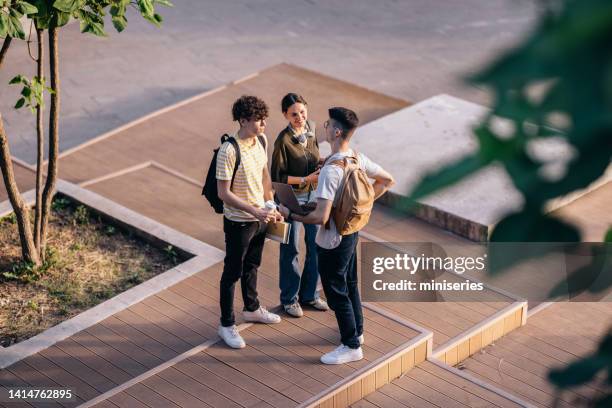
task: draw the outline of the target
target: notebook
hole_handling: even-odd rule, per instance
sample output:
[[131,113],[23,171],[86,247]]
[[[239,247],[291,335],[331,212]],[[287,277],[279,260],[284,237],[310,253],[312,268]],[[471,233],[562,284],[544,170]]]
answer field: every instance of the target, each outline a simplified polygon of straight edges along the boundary
[[278,222],[274,223],[268,223],[266,231],[266,238],[285,244],[289,243],[289,237],[291,226],[291,224],[284,222]]

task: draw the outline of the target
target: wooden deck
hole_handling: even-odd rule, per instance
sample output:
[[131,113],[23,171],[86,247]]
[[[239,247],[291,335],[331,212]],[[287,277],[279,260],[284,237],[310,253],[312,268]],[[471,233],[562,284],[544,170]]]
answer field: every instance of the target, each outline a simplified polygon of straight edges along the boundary
[[[285,318],[281,324],[272,326],[255,325],[244,327],[243,334],[249,346],[243,350],[230,350],[217,343],[216,330],[219,321],[218,302],[218,286],[222,265],[218,264],[91,327],[35,355],[22,360],[2,371],[2,386],[8,386],[45,384],[72,388],[77,396],[77,403],[86,402],[158,367],[182,354],[203,344],[211,343],[206,350],[142,381],[145,385],[190,366],[190,362],[217,361],[208,368],[211,383],[224,381],[220,371],[212,368],[222,364],[233,373],[230,377],[236,379],[252,378],[251,382],[262,382],[280,403],[273,406],[286,406],[287,399],[309,398],[373,363],[385,355],[416,338],[420,333],[373,311],[365,310],[367,344],[364,348],[365,360],[345,366],[325,367],[318,362],[320,355],[333,349],[340,341],[333,314],[308,310],[303,319]],[[259,282],[260,299],[264,303],[277,304],[276,282],[262,272]],[[155,387],[156,392],[171,398],[173,387],[167,389]],[[139,385],[125,390],[127,394],[137,392]],[[235,308],[240,309],[242,305],[238,296]],[[243,392],[242,398],[250,397],[248,392]],[[203,398],[207,396],[198,394],[194,398]],[[211,406],[226,407],[222,403]],[[305,391],[297,385],[308,387]]]
[[375,392],[367,396],[362,400],[351,406],[355,408],[424,408],[451,407],[455,408],[476,407],[486,408],[493,407],[519,407],[523,406],[514,401],[499,395],[446,369],[440,367],[428,361],[420,364],[404,376],[384,386]]
[[[555,391],[547,379],[549,369],[558,368],[594,351],[601,336],[612,327],[612,304],[607,302],[600,303],[556,303],[530,317],[527,324],[504,337],[463,362],[464,370],[523,398],[538,406],[553,406]],[[606,388],[600,384],[591,384],[564,392],[560,396],[560,406],[569,407],[580,405],[586,401],[601,394]]]
[[[346,406],[367,397],[361,404],[383,405],[390,398],[401,406],[447,406],[441,403],[455,400],[457,406],[485,406],[486,401],[498,406],[514,405],[425,360],[431,350],[419,326],[433,333],[433,348],[444,351],[444,361],[452,365],[475,353],[470,361],[480,357],[479,349],[521,325],[524,318],[513,299],[500,295],[496,302],[400,303],[365,304],[365,360],[344,366],[324,366],[317,362],[320,355],[334,348],[340,342],[333,313],[310,311],[301,320],[285,317],[281,325],[240,325],[248,347],[242,350],[229,350],[218,342],[216,331],[219,319],[218,286],[222,265],[217,264],[170,287],[45,350],[0,371],[0,386],[61,386],[75,390],[76,402],[16,404],[10,406],[34,406],[163,407],[184,406],[225,407]],[[60,176],[157,221],[223,250],[222,220],[200,195],[204,174],[219,137],[230,125],[229,108],[236,97],[246,93],[258,94],[272,105],[267,134],[271,142],[285,122],[272,101],[278,101],[287,90],[302,92],[310,104],[311,118],[323,120],[328,106],[343,104],[355,108],[364,124],[403,107],[408,103],[284,63],[245,79],[144,118],[61,155]],[[404,242],[464,243],[463,239],[377,204],[363,239]],[[266,245],[258,280],[258,290],[262,304],[272,308],[278,304],[278,244],[271,242]],[[31,176],[24,170],[20,180],[26,190]],[[241,300],[236,295],[236,310],[241,309]]]
[[[223,235],[218,233],[222,228],[220,217],[212,212],[207,202],[200,197],[200,184],[190,183],[152,165],[120,176],[104,180],[86,187],[117,202],[196,238],[222,249],[224,248]],[[382,306],[434,332],[434,346],[438,346],[508,306],[511,302],[507,297],[499,296],[499,302],[427,303],[383,303]],[[442,242],[454,243],[463,242],[461,238],[444,232],[417,219],[399,215],[393,211],[377,205],[373,215],[373,221],[364,231],[387,241]],[[267,255],[276,245],[266,246],[265,260],[278,260],[276,255]],[[277,267],[271,263],[267,271],[277,271]],[[269,272],[275,274],[270,278],[277,280],[276,272]],[[151,185],[150,180],[157,181]]]
[[608,182],[565,206],[555,211],[553,214],[557,215],[569,222],[578,226],[582,236],[582,241],[587,242],[602,242],[608,229],[612,228],[612,211],[610,211],[610,203],[612,203],[612,182]]
[[339,341],[333,318],[330,314],[309,311],[303,319],[285,319],[281,324],[272,326],[254,325],[241,330],[248,346],[241,350],[230,350],[225,345],[217,343],[190,357],[125,389],[121,388],[115,395],[109,396],[108,401],[118,406],[131,407],[130,403],[122,402],[128,397],[136,398],[151,406],[205,406],[217,407],[264,406],[286,407],[295,406],[325,391],[393,350],[418,334],[411,330],[391,321],[386,321],[384,326],[371,325],[365,335],[369,340],[365,360],[345,366],[322,366],[318,359],[322,353],[333,349]]

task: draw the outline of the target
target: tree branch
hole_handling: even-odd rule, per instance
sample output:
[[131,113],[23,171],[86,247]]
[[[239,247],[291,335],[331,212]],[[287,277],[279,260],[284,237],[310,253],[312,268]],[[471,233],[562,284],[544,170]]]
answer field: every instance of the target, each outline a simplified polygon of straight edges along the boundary
[[11,44],[12,39],[13,38],[8,36],[4,39],[2,47],[0,50],[0,68],[1,68],[5,57]]
[[59,66],[59,42],[58,37],[59,29],[54,22],[48,30],[50,73],[50,84],[53,92],[51,93],[49,127],[49,147],[47,176],[42,198],[43,203],[42,208],[41,234],[41,244],[39,250],[40,257],[44,260],[46,243],[46,235],[52,199],[55,193],[55,187],[58,173],[57,164],[59,153],[59,131],[60,89]]
[[[42,208],[43,203],[42,196],[42,192],[44,157],[44,137],[43,114],[43,107],[41,102],[36,108],[37,152],[36,181],[36,202],[35,211],[34,234],[34,239],[36,248],[40,256],[41,240]],[[43,42],[44,30],[36,28],[37,38],[38,56],[37,61],[37,75],[40,81],[44,84],[44,49]]]

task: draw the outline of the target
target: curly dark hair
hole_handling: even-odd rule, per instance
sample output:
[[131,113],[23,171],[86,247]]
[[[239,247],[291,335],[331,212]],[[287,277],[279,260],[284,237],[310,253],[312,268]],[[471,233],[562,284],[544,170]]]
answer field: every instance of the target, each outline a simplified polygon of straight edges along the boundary
[[250,120],[254,119],[259,121],[268,117],[268,107],[264,101],[254,96],[243,95],[234,102],[232,109],[233,121],[239,121],[242,119]]

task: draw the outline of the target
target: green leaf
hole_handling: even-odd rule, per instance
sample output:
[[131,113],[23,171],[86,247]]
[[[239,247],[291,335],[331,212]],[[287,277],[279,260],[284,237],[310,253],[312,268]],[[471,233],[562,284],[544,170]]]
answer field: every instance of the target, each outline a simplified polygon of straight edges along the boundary
[[21,97],[17,102],[14,108],[17,109],[19,109],[24,106],[25,102],[25,98]]
[[145,18],[149,17],[151,19],[154,14],[154,8],[152,0],[137,0],[138,5],[141,13]]
[[3,272],[2,275],[5,279],[10,280],[19,280],[20,278],[21,277],[11,272]]
[[612,404],[612,394],[603,397],[594,401],[594,403],[593,407],[596,408],[609,408]]
[[580,236],[576,228],[558,219],[532,211],[526,207],[523,211],[506,217],[496,225],[490,238],[491,242],[580,242]]
[[[575,270],[568,270],[569,275],[551,290],[548,297],[554,299],[560,296],[569,296],[573,298],[578,295],[585,294],[599,294],[605,291],[608,287],[612,286],[612,269],[612,256],[610,253],[610,246],[605,244],[591,244],[591,263]],[[586,301],[595,301],[602,300],[591,296]]]
[[19,13],[14,13],[14,9],[11,9],[11,14],[8,19],[9,23],[8,30],[8,35],[14,38],[18,38],[24,40],[25,40],[25,34],[21,23]]
[[612,243],[612,227],[610,227],[605,235],[604,240],[604,242],[608,243]]
[[112,22],[115,28],[118,32],[122,32],[127,26],[127,19],[122,15],[112,16]]
[[34,14],[38,12],[38,11],[37,7],[32,4],[23,1],[19,1],[13,6],[15,7],[23,14],[25,15]]
[[593,379],[597,373],[605,367],[606,363],[605,359],[602,358],[595,355],[582,359],[571,364],[566,368],[558,370],[554,370],[549,373],[549,378],[552,383],[559,387],[564,388],[583,384]]
[[9,83],[10,84],[14,84],[27,83],[27,81],[25,77],[23,75],[19,74],[11,79]]
[[28,98],[30,97],[32,93],[32,89],[28,86],[26,86],[22,89],[21,94],[22,96],[26,98]]
[[8,20],[8,16],[4,13],[0,11],[0,38],[4,38],[7,36],[9,24]]
[[71,15],[70,13],[62,12],[57,12],[56,15],[56,26],[59,27],[65,26],[70,20]]
[[484,167],[489,163],[483,161],[481,157],[477,155],[472,155],[447,166],[441,170],[431,173],[424,177],[420,183],[415,187],[409,196],[408,201],[414,201],[428,195],[437,190],[441,189],[454,183],[465,177],[470,175]]
[[82,0],[56,0],[53,4],[53,8],[66,13],[71,13],[77,10],[82,4]]
[[105,32],[103,24],[97,23],[90,23],[83,32],[87,32],[100,37],[104,37],[107,36],[106,32]]
[[52,16],[49,9],[53,7],[46,0],[37,0],[32,2],[37,7],[38,11],[35,16],[34,14],[32,17],[34,20],[37,27],[41,29],[48,29],[51,21]]
[[476,128],[474,132],[478,140],[480,147],[479,154],[486,162],[490,162],[494,160],[505,160],[513,157],[520,150],[520,146],[518,146],[518,141],[514,138],[507,140],[501,139],[495,135],[487,125]]
[[174,5],[170,1],[166,0],[155,0],[155,3],[164,6],[169,7],[173,7]]

